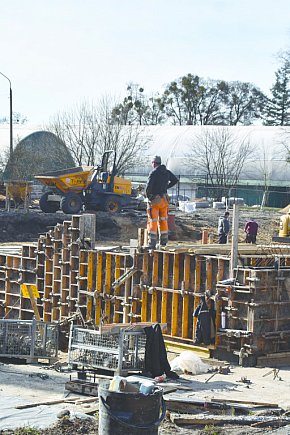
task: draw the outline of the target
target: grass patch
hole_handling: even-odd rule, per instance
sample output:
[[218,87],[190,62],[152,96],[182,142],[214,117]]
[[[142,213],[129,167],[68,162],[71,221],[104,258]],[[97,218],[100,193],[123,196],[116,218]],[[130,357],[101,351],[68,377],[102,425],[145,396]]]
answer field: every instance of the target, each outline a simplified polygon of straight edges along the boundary
[[39,429],[38,431],[37,429],[30,427],[25,427],[23,428],[19,428],[14,431],[14,435],[40,435]]

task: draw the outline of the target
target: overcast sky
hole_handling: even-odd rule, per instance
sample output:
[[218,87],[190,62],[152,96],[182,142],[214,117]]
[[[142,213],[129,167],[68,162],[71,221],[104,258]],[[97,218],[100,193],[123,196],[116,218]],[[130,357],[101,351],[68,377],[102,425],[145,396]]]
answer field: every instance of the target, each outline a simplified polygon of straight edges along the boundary
[[[1,0],[0,25],[0,38],[1,54],[0,71],[11,79],[13,92],[13,110],[27,117],[30,124],[48,123],[49,118],[83,100],[95,101],[103,95],[124,96],[127,82],[141,83],[147,93],[162,92],[167,83],[189,73],[195,74],[205,78],[246,81],[252,82],[267,94],[274,81],[278,63],[275,56],[278,51],[290,48],[290,0],[67,0]],[[9,83],[0,75],[0,117],[9,116]]]

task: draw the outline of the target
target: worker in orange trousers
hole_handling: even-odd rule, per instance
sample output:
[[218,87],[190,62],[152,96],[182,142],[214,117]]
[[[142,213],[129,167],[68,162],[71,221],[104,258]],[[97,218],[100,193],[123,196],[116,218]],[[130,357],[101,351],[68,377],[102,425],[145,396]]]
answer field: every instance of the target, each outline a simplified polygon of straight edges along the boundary
[[153,169],[148,178],[145,191],[148,202],[147,209],[147,215],[148,219],[147,223],[148,237],[148,249],[154,249],[159,241],[159,246],[166,246],[168,239],[168,209],[169,199],[167,193],[167,189],[173,187],[178,182],[178,178],[169,170],[167,169],[165,165],[161,164],[161,156],[153,156],[152,163]]

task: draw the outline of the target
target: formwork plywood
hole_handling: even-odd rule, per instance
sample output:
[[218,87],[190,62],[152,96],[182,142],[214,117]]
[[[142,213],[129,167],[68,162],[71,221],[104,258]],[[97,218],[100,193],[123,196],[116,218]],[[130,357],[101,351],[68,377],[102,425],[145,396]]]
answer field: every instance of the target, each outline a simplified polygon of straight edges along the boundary
[[[93,325],[112,323],[158,322],[167,324],[166,338],[174,342],[192,344],[195,338],[196,319],[192,316],[206,290],[210,291],[216,306],[216,348],[237,355],[244,349],[250,355],[258,356],[270,353],[290,351],[289,335],[290,279],[290,248],[281,246],[259,246],[239,245],[239,261],[231,284],[224,284],[229,277],[230,245],[172,245],[166,249],[143,252],[138,244],[133,248],[99,248],[94,246],[95,228],[93,215],[78,215],[40,236],[37,244],[25,245],[19,254],[0,253],[0,315],[13,319],[32,319],[33,313],[30,300],[22,297],[20,290],[21,283],[36,284],[40,295],[37,304],[42,321],[51,322],[62,322],[72,317],[77,322]],[[227,329],[221,329],[221,309],[227,312]],[[141,233],[139,239],[145,240]]]

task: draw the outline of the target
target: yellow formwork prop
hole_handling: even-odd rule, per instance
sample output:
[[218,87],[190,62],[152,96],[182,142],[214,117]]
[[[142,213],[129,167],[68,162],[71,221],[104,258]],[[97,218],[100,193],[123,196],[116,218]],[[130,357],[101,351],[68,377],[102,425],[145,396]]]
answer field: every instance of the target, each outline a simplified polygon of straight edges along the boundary
[[[189,295],[184,293],[183,297],[182,318],[182,338],[189,338]],[[187,291],[190,289],[190,257],[186,254],[184,261],[184,282],[183,280],[184,286],[184,290]]]
[[[179,302],[178,293],[173,293],[172,296],[172,309],[171,330],[171,334],[172,336],[176,336],[178,332],[178,314]],[[174,254],[173,276],[173,289],[178,289],[179,279],[179,256],[178,254]]]
[[[115,308],[113,320],[116,324],[117,323],[121,321],[120,310],[121,305],[120,303],[120,299],[118,298],[120,294],[120,286],[117,286],[115,290],[115,295],[117,296],[115,304]],[[115,258],[115,280],[119,280],[117,279],[120,278],[121,274],[121,258],[118,254]]]
[[[141,290],[141,297],[142,301],[141,310],[141,321],[146,323],[147,319],[147,310],[148,298],[148,294],[147,290],[142,287]],[[148,253],[145,253],[143,257],[143,264],[142,262],[143,267],[142,282],[143,283],[147,282],[148,278],[148,263],[149,257]]]
[[[202,261],[200,257],[196,257],[195,262],[195,293],[200,293],[201,281],[201,261]],[[200,300],[200,299],[197,295],[194,299],[194,306],[193,313],[199,304]],[[193,335],[195,332],[196,328],[197,318],[195,317],[193,317]]]
[[155,288],[158,284],[158,263],[159,259],[157,250],[153,254],[153,262],[152,283],[152,288],[153,288],[152,292],[151,313],[151,322],[157,322],[157,306],[158,300],[157,295],[157,291]]
[[95,322],[96,326],[99,326],[101,321],[101,299],[100,294],[102,291],[102,279],[103,261],[103,257],[101,252],[100,251],[97,255],[97,265],[96,284],[96,288],[94,300],[95,304]]
[[94,254],[91,250],[88,254],[88,258],[87,277],[87,291],[92,294],[92,296],[88,296],[87,299],[87,305],[86,320],[88,321],[92,320],[93,316],[93,289],[94,291],[93,286],[94,258]]
[[106,323],[110,323],[111,305],[110,299],[107,296],[106,298],[107,294],[109,296],[110,295],[111,283],[111,275],[112,257],[111,253],[107,253],[106,256],[105,274],[105,313]]
[[212,289],[213,281],[213,269],[212,258],[207,258],[206,261],[206,287],[209,291],[210,290]]
[[[163,259],[162,282],[162,287],[164,288],[168,288],[169,282],[169,275],[168,277],[169,269],[169,254],[164,252]],[[167,319],[168,301],[168,294],[167,290],[162,292],[161,303],[161,323],[167,323]]]

